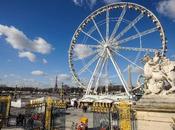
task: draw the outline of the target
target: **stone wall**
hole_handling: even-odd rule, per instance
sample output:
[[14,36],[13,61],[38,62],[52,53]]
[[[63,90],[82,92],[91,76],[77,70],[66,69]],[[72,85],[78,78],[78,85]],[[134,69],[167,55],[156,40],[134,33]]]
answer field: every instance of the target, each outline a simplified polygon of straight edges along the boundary
[[173,122],[172,117],[175,117],[175,113],[158,112],[142,111],[137,111],[136,114],[136,124],[137,130],[173,130],[171,126]]
[[173,122],[173,119],[171,118],[175,118],[175,97],[169,96],[145,96],[140,99],[140,100],[136,102],[136,105],[133,105],[133,110],[135,111],[136,125],[136,130],[173,130],[172,126]]

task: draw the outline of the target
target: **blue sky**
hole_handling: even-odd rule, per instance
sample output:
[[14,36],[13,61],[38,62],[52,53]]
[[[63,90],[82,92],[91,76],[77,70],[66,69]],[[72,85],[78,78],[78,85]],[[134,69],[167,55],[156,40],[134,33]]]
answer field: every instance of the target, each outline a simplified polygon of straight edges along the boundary
[[[80,23],[92,12],[102,6],[114,1],[116,0],[46,0],[32,0],[28,1],[20,0],[0,0],[1,4],[0,5],[0,57],[1,61],[0,74],[0,83],[13,84],[15,87],[15,84],[33,84],[33,86],[40,84],[41,87],[53,86],[54,80],[55,75],[58,75],[60,83],[62,80],[66,83],[70,83],[71,75],[69,71],[68,56],[68,51],[70,44],[70,42],[74,32]],[[134,0],[127,0],[130,2],[135,2],[139,4],[144,6],[156,14],[163,26],[168,40],[168,54],[167,54],[169,58],[175,58],[175,36],[175,7],[173,7],[175,4],[174,0],[159,1],[159,2],[147,0],[142,1]],[[13,37],[15,34],[15,38]],[[150,41],[151,44],[151,38]]]

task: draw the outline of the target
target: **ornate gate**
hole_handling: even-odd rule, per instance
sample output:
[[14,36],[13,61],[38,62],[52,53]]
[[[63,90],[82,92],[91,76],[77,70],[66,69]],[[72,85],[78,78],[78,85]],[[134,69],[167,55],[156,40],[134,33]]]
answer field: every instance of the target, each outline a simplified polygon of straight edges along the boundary
[[52,119],[52,123],[51,125],[53,130],[66,130],[66,125],[65,127],[66,123],[66,103],[62,101],[56,100],[54,102],[53,100],[52,109],[52,116],[51,114]]
[[131,108],[130,104],[129,104],[125,102],[119,102],[118,106],[119,120],[119,124],[120,130],[131,130],[131,125],[132,127],[131,123],[132,125],[131,116]]
[[44,129],[45,127],[45,117],[46,107],[46,103],[44,101],[40,102],[36,101],[33,101],[33,102],[27,105],[26,110],[26,114],[25,114],[27,117],[27,123],[26,121],[27,125],[26,123],[27,128],[32,129]]
[[94,129],[99,130],[103,129],[106,130],[119,130],[117,129],[124,130],[132,130],[132,123],[131,114],[132,116],[131,110],[131,106],[128,102],[124,102],[108,103],[101,103],[95,102],[92,107],[93,115],[93,123]]
[[110,130],[111,126],[111,114],[110,110],[111,106],[111,103],[95,103],[97,102],[93,103],[92,111],[94,112],[93,115],[93,125],[94,129],[99,130],[101,129]]
[[0,96],[0,121],[1,119],[0,124],[1,126],[6,125],[8,125],[8,120],[10,112],[11,98],[10,96]]
[[41,101],[36,100],[38,99],[32,101],[27,107],[28,108],[26,112],[26,113],[30,114],[30,118],[34,119],[36,123],[35,122],[33,127],[32,125],[32,129],[39,128],[43,128],[47,130],[53,130],[51,129],[58,130],[65,130],[65,121],[66,107],[66,103],[62,101],[58,100],[54,100],[50,97],[47,98]]

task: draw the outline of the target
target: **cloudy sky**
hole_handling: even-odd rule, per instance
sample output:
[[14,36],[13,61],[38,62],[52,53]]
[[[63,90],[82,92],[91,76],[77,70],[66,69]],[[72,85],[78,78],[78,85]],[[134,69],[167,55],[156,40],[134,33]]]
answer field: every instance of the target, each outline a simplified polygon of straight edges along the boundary
[[[15,84],[27,85],[40,86],[44,87],[53,86],[54,82],[55,76],[58,75],[58,81],[68,83],[66,84],[71,84],[71,75],[69,71],[68,56],[68,51],[70,43],[72,37],[74,32],[80,23],[92,12],[102,6],[115,2],[120,0],[32,0],[28,1],[20,0],[0,0],[0,56],[0,83],[3,83],[15,86]],[[167,54],[169,58],[175,59],[175,0],[161,0],[157,1],[151,0],[146,0],[142,1],[136,0],[128,0],[129,2],[133,2],[137,3],[146,7],[154,13],[155,13],[158,18],[161,22],[163,26],[167,36],[168,42],[168,54]],[[83,54],[78,56],[82,59]],[[78,53],[82,53],[81,51]]]

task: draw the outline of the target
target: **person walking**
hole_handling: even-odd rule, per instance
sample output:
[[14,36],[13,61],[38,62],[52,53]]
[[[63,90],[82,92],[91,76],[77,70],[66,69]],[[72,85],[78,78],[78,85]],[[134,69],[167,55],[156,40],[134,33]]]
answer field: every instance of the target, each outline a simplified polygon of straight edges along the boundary
[[27,122],[27,130],[33,130],[34,120],[30,117],[28,121]]

